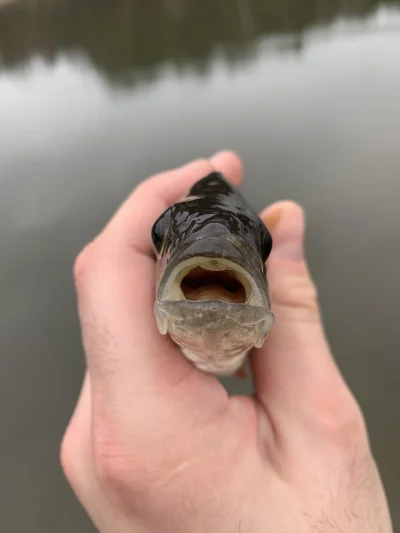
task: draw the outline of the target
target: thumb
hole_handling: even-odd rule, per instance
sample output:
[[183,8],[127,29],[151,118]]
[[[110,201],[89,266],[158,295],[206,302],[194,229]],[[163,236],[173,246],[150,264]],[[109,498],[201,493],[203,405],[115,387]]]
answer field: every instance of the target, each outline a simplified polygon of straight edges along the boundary
[[304,211],[300,205],[289,201],[274,203],[261,214],[261,218],[270,231],[273,237],[273,248],[268,264],[268,278],[271,294],[273,293],[273,304],[277,311],[281,322],[283,318],[287,322],[304,322],[320,328],[320,315],[317,300],[317,291],[310,274],[304,255],[305,223]]
[[271,232],[273,239],[273,248],[267,264],[267,276],[270,288],[272,310],[275,316],[275,323],[262,348],[254,351],[251,361],[257,395],[265,406],[268,402],[269,409],[275,401],[295,411],[314,404],[320,405],[333,385],[342,387],[342,380],[331,354],[325,335],[319,309],[317,291],[310,274],[304,255],[305,216],[302,207],[294,202],[284,201],[272,205],[261,214],[262,219]]

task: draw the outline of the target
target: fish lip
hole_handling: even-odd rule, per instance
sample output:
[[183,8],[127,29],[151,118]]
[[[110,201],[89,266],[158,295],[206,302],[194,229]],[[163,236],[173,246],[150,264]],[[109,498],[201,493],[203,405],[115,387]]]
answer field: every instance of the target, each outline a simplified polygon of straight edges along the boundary
[[[213,315],[217,316],[221,313],[229,313],[229,318],[243,325],[250,325],[257,324],[269,317],[273,320],[273,315],[267,306],[246,304],[247,303],[232,303],[220,300],[202,300],[198,301],[184,300],[162,300],[157,303],[159,309],[173,319],[181,319],[182,315],[177,312],[178,309],[187,312],[186,318],[197,312],[207,312],[210,318],[210,324],[213,324]],[[244,312],[248,315],[244,319]],[[251,314],[253,318],[248,318]]]

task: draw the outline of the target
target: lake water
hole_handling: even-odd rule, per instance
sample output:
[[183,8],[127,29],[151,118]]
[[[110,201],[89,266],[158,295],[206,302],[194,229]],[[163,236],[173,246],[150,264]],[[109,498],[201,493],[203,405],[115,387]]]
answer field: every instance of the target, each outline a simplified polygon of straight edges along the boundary
[[[397,530],[400,526],[400,334],[399,321],[400,281],[400,3],[365,0],[339,2],[310,0],[186,0],[110,1],[88,0],[21,1],[0,7],[0,420],[0,521],[2,531],[13,533],[89,533],[95,531],[63,478],[58,459],[59,443],[75,403],[82,377],[83,361],[71,273],[74,258],[85,243],[95,235],[136,184],[149,175],[228,147],[241,154],[245,167],[244,192],[257,210],[278,199],[291,198],[303,203],[308,219],[307,253],[319,290],[328,336],[341,369],[364,410],[374,450],[384,480]],[[239,391],[237,383],[230,384],[231,391]]]

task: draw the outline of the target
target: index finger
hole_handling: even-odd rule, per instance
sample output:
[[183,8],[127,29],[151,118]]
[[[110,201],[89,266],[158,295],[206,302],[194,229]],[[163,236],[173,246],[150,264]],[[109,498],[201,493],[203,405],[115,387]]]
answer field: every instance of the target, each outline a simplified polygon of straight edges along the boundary
[[210,160],[199,160],[180,168],[157,175],[140,185],[123,204],[103,231],[78,259],[75,268],[75,276],[83,340],[93,392],[107,409],[114,402],[120,405],[138,394],[146,394],[172,386],[193,370],[192,366],[181,354],[169,339],[159,334],[153,313],[155,294],[155,261],[152,253],[151,236],[151,227],[161,213],[185,194],[196,181],[215,170],[223,172],[228,179],[239,185],[242,177],[241,163],[237,156],[231,153],[220,153]]

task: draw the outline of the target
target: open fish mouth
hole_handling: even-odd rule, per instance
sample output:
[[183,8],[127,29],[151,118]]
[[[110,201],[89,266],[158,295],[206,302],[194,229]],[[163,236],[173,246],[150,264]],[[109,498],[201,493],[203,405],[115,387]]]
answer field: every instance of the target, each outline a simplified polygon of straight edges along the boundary
[[270,327],[272,315],[254,278],[241,266],[226,258],[192,257],[176,266],[169,276],[161,294],[158,295],[155,308],[158,327],[162,334],[179,330],[203,331],[203,335],[224,334],[238,328],[248,328],[246,335],[253,329],[257,339],[264,335],[265,329]]
[[210,263],[203,263],[202,266],[193,266],[184,276],[180,284],[180,289],[184,298],[189,301],[219,300],[231,303],[244,304],[247,300],[250,294],[250,290],[248,281],[244,279],[243,275],[232,267],[221,270],[214,270],[216,261],[210,261]]
[[231,260],[224,258],[200,257],[193,257],[178,265],[170,275],[168,282],[164,286],[163,294],[159,295],[161,301],[185,301],[198,302],[211,300],[225,302],[232,304],[240,304],[261,305],[261,294],[255,281],[245,269]]

